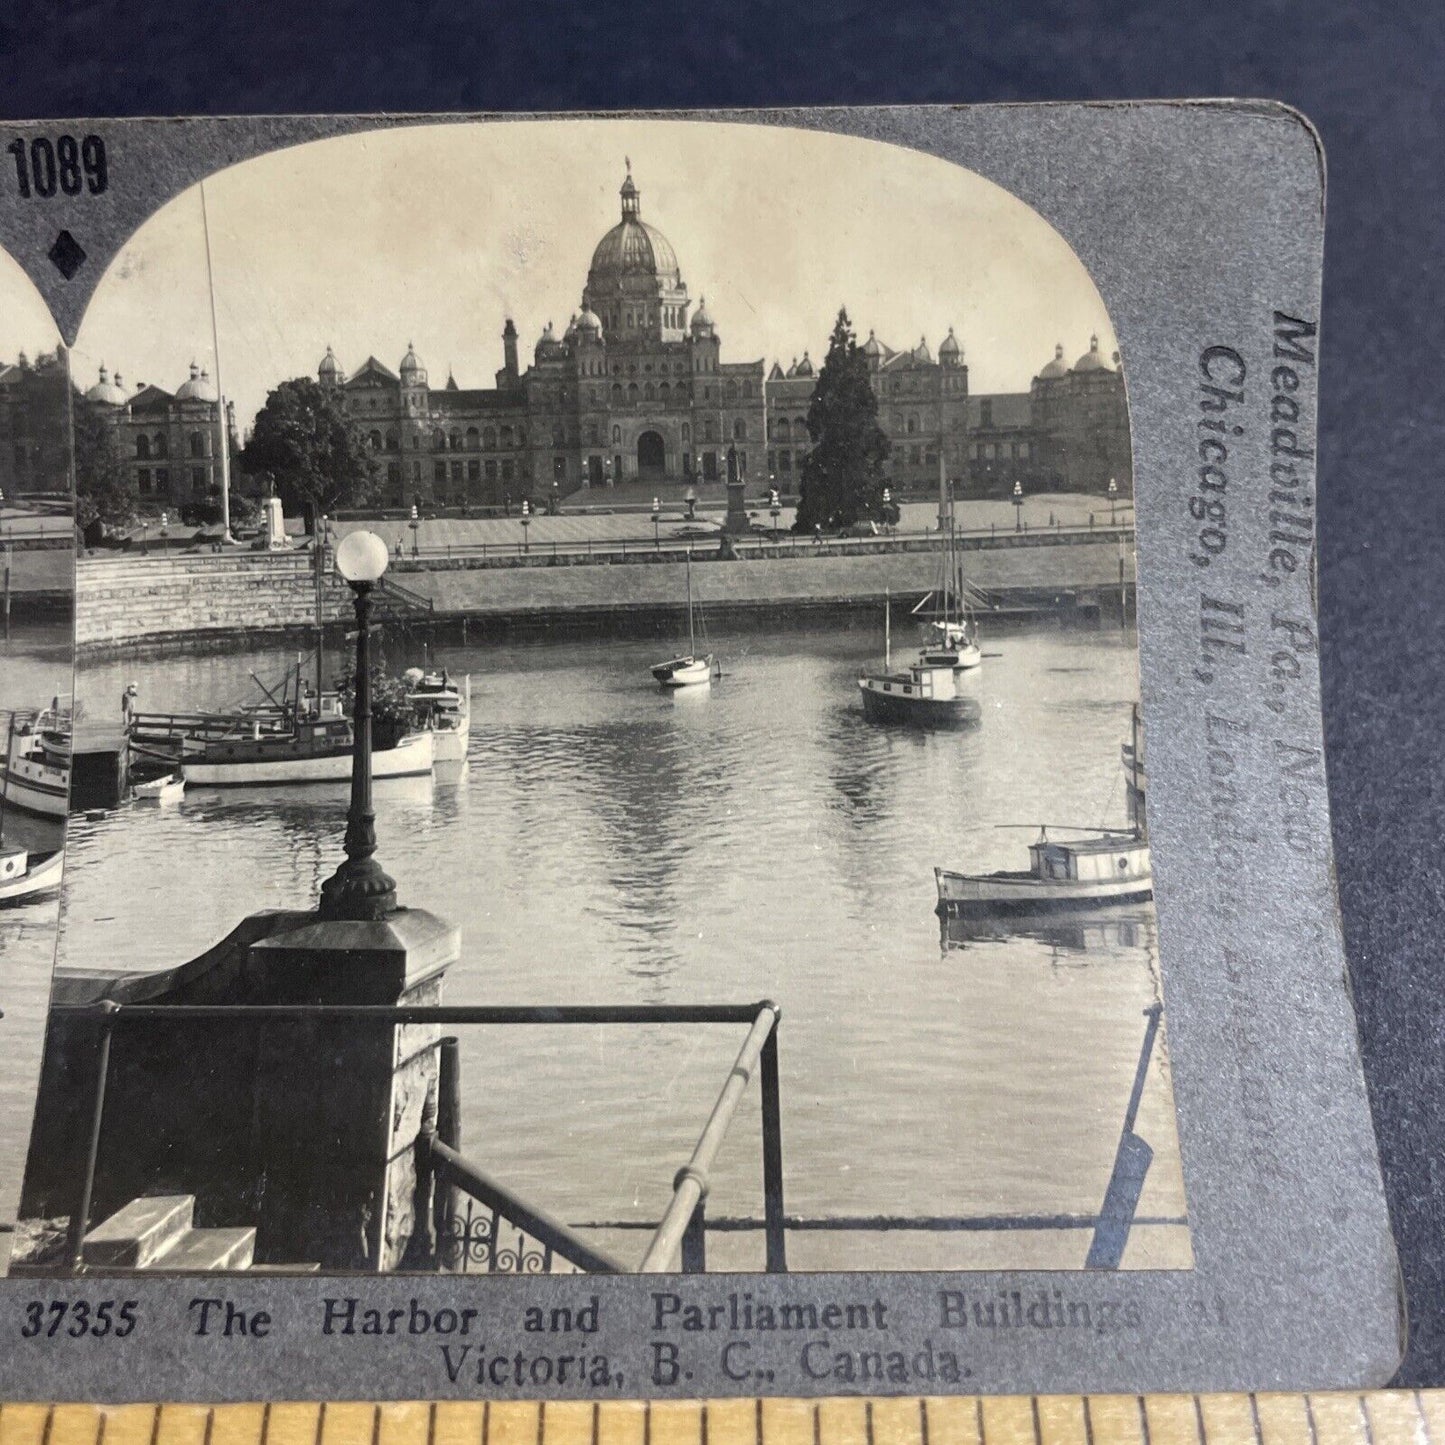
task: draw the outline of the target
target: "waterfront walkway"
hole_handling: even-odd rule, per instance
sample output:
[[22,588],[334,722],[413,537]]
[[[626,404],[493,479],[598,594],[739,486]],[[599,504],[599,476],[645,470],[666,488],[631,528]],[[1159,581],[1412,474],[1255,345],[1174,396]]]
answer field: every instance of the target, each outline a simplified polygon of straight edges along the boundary
[[[685,503],[675,498],[663,503],[655,529],[650,511],[581,509],[599,506],[590,493],[564,503],[561,515],[532,515],[525,526],[520,517],[420,519],[415,526],[407,519],[348,520],[331,524],[335,538],[364,527],[382,537],[394,555],[417,560],[464,557],[501,557],[540,551],[553,555],[611,553],[623,555],[691,541],[699,548],[716,544],[724,514],[720,507],[700,506],[695,519],[687,519]],[[1132,524],[1132,506],[1111,506],[1106,498],[1076,494],[1054,494],[1028,498],[1020,510],[1007,500],[957,502],[956,523],[960,537],[985,537],[1017,532],[1107,530],[1112,519]],[[755,498],[747,505],[753,531],[735,542],[739,548],[761,548],[776,543],[801,549],[814,545],[812,536],[793,534],[794,507],[781,507],[775,525],[770,510]],[[887,534],[901,539],[937,536],[937,502],[910,502],[901,506],[898,526]],[[828,542],[855,545],[878,540],[874,537],[825,535]]]

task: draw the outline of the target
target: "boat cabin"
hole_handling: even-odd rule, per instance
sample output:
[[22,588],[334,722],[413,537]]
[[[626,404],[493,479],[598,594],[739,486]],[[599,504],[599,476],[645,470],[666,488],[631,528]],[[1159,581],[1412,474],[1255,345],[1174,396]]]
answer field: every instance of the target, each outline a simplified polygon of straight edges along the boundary
[[1100,882],[1131,877],[1147,877],[1150,872],[1149,844],[1129,833],[1070,842],[1054,842],[1042,834],[1029,848],[1032,872],[1041,879],[1086,882]]

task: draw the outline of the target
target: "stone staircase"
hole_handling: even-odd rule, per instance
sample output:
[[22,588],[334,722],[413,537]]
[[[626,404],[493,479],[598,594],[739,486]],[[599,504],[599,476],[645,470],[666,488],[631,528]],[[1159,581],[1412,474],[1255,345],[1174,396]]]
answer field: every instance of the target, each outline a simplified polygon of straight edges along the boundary
[[83,1254],[85,1265],[174,1272],[237,1271],[252,1267],[256,1230],[248,1227],[196,1228],[193,1223],[195,1200],[191,1195],[138,1197],[91,1230],[84,1239]]

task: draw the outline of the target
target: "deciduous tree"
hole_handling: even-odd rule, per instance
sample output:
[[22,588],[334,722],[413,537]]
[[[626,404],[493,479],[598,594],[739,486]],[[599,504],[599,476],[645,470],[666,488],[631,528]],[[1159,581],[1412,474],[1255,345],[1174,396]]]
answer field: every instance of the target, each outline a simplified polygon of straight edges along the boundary
[[380,484],[380,467],[359,426],[347,416],[341,396],[334,388],[324,388],[308,377],[285,381],[269,393],[240,459],[242,470],[254,478],[273,483],[286,511],[296,513],[308,506],[326,513],[340,507],[360,506],[374,500]]
[[128,468],[121,454],[115,427],[94,407],[77,396],[73,408],[77,524],[90,540],[98,540],[97,532],[123,530],[136,519],[138,507]]

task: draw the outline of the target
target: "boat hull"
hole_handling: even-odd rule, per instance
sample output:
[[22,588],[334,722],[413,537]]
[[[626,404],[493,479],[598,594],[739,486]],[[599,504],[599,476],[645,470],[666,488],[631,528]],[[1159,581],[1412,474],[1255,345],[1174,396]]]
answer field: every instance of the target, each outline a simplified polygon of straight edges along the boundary
[[27,857],[23,871],[0,879],[0,904],[10,904],[47,894],[60,886],[63,870],[63,849],[51,853]]
[[964,728],[975,724],[981,719],[981,710],[976,699],[962,695],[944,698],[920,696],[916,693],[886,692],[882,690],[883,679],[864,678],[859,680],[865,716],[872,721],[929,728]]
[[67,772],[22,759],[9,769],[0,766],[0,786],[4,791],[6,806],[41,816],[63,818],[67,815],[69,798],[69,778]]
[[1146,902],[1152,900],[1152,875],[1145,873],[1106,879],[1047,879],[1028,874],[963,875],[937,867],[935,874],[938,897],[937,911],[944,916],[1045,914]]
[[714,661],[712,655],[701,658],[682,658],[654,666],[650,671],[658,683],[665,688],[676,688],[706,685],[710,683],[713,673]]
[[431,732],[433,747],[433,757],[435,762],[459,762],[467,760],[469,731],[461,728],[433,728]]
[[470,675],[466,675],[457,683],[449,681],[432,689],[421,685],[408,694],[408,700],[418,710],[420,726],[431,734],[433,741],[433,757],[436,762],[461,762],[466,760],[468,753],[470,722]]
[[[208,763],[202,760],[187,760],[182,767],[183,780],[190,785],[219,787],[350,781],[353,754],[349,748],[343,752],[326,755],[286,757]],[[377,779],[417,776],[431,772],[434,759],[433,735],[428,732],[405,735],[395,747],[372,754],[372,778]]]

